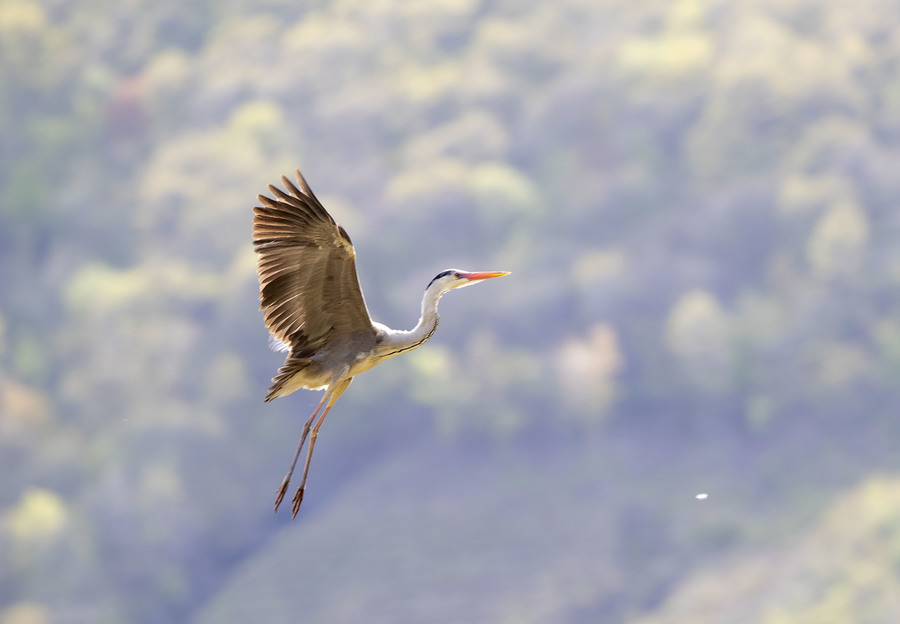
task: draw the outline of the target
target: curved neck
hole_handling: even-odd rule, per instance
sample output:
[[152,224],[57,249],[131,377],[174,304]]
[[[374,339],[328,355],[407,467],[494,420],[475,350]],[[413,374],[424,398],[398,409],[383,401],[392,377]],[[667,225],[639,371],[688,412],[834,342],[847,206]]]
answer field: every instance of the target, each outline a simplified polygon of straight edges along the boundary
[[432,285],[425,291],[421,306],[421,315],[414,329],[402,331],[391,330],[385,341],[385,345],[389,351],[385,356],[389,357],[416,348],[425,342],[433,335],[437,328],[439,320],[437,309],[438,303],[444,292],[436,286]]

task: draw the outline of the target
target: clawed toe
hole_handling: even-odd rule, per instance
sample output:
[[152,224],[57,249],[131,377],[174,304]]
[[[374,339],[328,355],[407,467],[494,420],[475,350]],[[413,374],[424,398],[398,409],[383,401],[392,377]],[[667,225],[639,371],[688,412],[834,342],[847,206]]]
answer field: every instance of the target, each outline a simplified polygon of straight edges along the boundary
[[293,500],[292,517],[292,521],[296,517],[303,499],[304,492],[305,488],[302,486],[298,488]]
[[290,480],[287,476],[283,481],[280,487],[277,492],[277,497],[274,506],[274,510],[276,513],[287,491]]

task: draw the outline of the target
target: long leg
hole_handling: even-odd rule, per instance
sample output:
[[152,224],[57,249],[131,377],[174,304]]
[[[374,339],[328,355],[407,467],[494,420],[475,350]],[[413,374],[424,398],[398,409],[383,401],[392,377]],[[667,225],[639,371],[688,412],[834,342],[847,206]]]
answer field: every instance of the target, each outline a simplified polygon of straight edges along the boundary
[[313,422],[322,407],[330,396],[327,390],[322,399],[317,406],[312,414],[303,426],[300,441],[289,469],[282,483],[277,492],[277,496],[274,507],[276,512],[286,492],[300,454]]
[[302,502],[312,455],[319,431],[327,415],[337,400],[349,386],[353,377],[339,380],[331,385],[334,389],[329,399],[327,406],[317,422],[312,428],[302,479],[293,500],[292,519],[296,517]]

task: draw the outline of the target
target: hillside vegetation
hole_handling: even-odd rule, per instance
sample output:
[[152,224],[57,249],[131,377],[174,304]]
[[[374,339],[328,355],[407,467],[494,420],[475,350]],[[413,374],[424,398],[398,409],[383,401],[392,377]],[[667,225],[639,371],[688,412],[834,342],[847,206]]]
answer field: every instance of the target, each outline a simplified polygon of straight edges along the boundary
[[[658,0],[204,1],[0,0],[0,624],[308,622],[811,623],[900,621],[898,563],[900,404],[900,53],[899,0]],[[270,509],[300,429],[319,396],[305,391],[263,406],[262,397],[282,357],[267,350],[249,233],[255,195],[297,166],[355,243],[363,292],[375,319],[394,327],[412,328],[427,281],[444,268],[512,271],[511,276],[446,296],[440,330],[425,347],[359,377],[331,414],[319,440],[303,510],[295,523]]]

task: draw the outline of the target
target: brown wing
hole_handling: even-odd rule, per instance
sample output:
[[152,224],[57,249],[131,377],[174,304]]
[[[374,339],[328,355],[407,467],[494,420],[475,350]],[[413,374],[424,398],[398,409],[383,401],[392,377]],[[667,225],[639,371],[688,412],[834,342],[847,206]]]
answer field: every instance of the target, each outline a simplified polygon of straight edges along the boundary
[[361,332],[375,332],[358,283],[354,249],[347,233],[326,211],[297,169],[295,173],[299,189],[282,175],[281,181],[287,192],[272,185],[267,186],[275,199],[260,194],[258,198],[262,205],[254,208],[253,241],[257,257],[257,269],[260,286],[260,309],[264,311],[265,325],[274,337],[290,346],[293,356],[310,357],[326,345],[330,338]]

